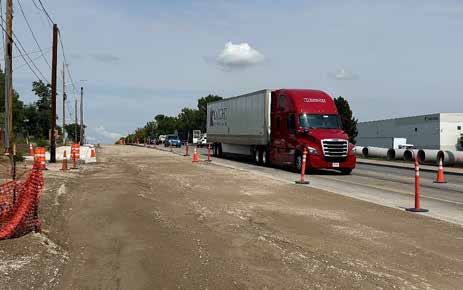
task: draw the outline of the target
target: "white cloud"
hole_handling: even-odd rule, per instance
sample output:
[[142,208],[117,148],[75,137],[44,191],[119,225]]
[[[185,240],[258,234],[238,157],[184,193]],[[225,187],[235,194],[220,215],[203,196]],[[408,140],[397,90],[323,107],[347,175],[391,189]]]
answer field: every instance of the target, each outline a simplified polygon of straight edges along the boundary
[[91,138],[87,137],[87,139],[88,139],[110,143],[113,143],[123,135],[118,133],[107,131],[102,125],[95,127],[92,131],[94,136],[90,137]]
[[264,61],[265,56],[255,49],[251,47],[248,43],[233,44],[232,42],[227,42],[224,48],[219,55],[216,60],[217,64],[223,68],[228,69],[243,68],[258,64]]
[[354,80],[358,79],[358,75],[352,72],[342,68],[333,73],[330,73],[329,76],[337,80]]

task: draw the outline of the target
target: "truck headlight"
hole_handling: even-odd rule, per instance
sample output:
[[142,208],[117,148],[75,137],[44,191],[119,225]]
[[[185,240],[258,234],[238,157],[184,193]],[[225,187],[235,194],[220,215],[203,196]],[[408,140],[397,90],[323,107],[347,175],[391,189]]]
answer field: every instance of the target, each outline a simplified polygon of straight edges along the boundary
[[349,151],[349,155],[356,155],[356,148],[354,147]]
[[319,155],[319,153],[317,149],[312,147],[307,147],[308,153],[310,155]]

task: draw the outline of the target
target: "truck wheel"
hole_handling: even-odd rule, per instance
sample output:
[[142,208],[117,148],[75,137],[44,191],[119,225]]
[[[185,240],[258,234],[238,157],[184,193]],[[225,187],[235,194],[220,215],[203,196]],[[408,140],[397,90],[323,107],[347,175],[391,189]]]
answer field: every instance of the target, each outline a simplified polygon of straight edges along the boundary
[[254,156],[253,155],[253,159],[255,163],[255,164],[260,165],[261,161],[261,154],[260,150],[256,149],[255,149],[253,154]]
[[222,144],[218,144],[218,150],[217,151],[218,157],[222,157],[223,152],[222,151]]
[[302,168],[302,155],[300,153],[296,153],[293,169],[297,172],[301,172]]
[[263,150],[262,153],[262,164],[263,166],[267,166],[269,165],[269,161],[268,157],[269,157],[267,153],[267,150]]
[[342,175],[350,175],[352,173],[352,169],[341,169],[340,171]]

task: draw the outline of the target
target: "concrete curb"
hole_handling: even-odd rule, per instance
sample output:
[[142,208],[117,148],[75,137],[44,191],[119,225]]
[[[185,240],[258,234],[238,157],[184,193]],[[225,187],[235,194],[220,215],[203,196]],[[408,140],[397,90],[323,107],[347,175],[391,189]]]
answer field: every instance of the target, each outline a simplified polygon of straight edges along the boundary
[[[357,162],[358,164],[362,164],[380,166],[393,168],[404,169],[409,169],[413,170],[414,166],[411,162],[410,164],[396,163],[389,161],[381,161],[365,159],[357,158]],[[463,169],[458,169],[449,167],[445,167],[444,170],[445,174],[455,175],[459,176],[463,176]],[[433,172],[437,173],[439,167],[435,167],[426,165],[420,165],[420,170],[422,171],[429,172]]]

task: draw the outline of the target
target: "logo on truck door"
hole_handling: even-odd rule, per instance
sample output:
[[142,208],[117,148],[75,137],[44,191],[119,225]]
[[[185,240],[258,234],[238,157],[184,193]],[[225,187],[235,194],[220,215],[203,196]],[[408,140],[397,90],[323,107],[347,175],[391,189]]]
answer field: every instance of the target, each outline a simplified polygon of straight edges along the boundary
[[216,126],[226,126],[227,124],[227,114],[228,108],[219,108],[215,109],[211,109],[210,114],[210,125],[211,127]]
[[320,98],[304,98],[304,102],[307,103],[326,103],[326,99]]

